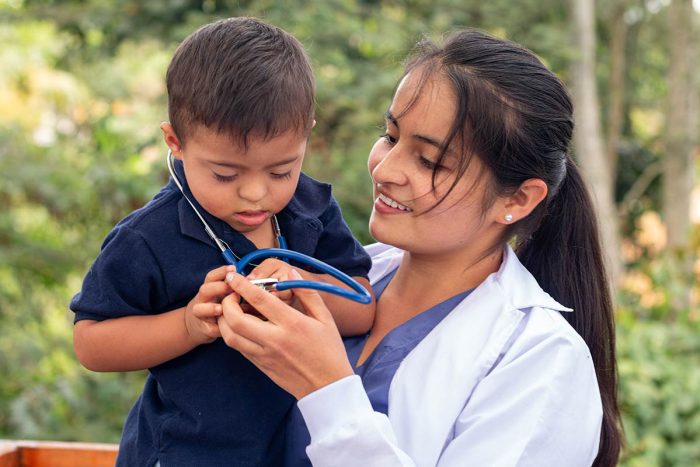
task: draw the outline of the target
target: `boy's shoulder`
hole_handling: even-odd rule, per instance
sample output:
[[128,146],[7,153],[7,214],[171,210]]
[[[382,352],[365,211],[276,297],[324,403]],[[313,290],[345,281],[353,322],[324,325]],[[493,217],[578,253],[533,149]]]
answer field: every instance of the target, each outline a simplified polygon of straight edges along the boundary
[[330,184],[318,181],[302,172],[295,192],[287,207],[295,216],[318,218],[322,216],[333,202],[332,193],[332,189]]
[[143,206],[130,213],[117,223],[113,230],[117,230],[123,228],[128,228],[147,236],[152,233],[162,235],[164,226],[173,224],[174,220],[178,218],[178,203],[181,198],[178,191],[172,187],[170,183],[162,187],[160,191],[149,201]]

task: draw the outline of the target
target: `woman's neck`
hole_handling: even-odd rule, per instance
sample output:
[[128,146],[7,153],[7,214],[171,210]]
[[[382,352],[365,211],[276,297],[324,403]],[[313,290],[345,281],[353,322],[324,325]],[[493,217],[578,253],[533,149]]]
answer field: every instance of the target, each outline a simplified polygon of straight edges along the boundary
[[457,253],[453,252],[441,254],[418,254],[410,252],[405,252],[400,266],[392,282],[393,293],[407,300],[420,303],[438,303],[462,292],[476,287],[485,280],[488,275],[498,270],[502,262],[503,250],[499,248],[495,251],[484,255],[482,251],[477,255],[467,249]]

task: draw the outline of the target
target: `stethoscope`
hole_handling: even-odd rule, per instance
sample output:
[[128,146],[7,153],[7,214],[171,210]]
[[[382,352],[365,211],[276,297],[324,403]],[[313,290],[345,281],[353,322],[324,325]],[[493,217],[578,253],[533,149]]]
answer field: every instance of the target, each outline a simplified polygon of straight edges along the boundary
[[287,244],[281,233],[278,221],[274,214],[271,219],[272,225],[278,248],[270,248],[255,250],[238,259],[226,242],[217,236],[185,192],[175,171],[173,153],[168,149],[167,160],[167,166],[173,180],[201,222],[207,234],[220,250],[226,263],[236,267],[238,273],[243,274],[247,267],[255,261],[271,257],[292,260],[310,266],[339,280],[354,291],[349,291],[338,286],[321,282],[304,280],[291,280],[279,282],[276,278],[257,279],[250,281],[268,290],[275,290],[282,291],[295,288],[305,288],[318,290],[336,295],[364,304],[371,303],[372,297],[363,286],[346,274],[330,265],[307,255],[287,249]]

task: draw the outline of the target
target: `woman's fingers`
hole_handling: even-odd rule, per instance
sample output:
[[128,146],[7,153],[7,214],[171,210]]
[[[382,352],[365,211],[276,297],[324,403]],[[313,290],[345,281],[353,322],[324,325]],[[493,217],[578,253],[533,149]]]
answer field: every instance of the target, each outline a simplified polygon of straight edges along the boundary
[[260,344],[261,338],[267,336],[270,330],[265,328],[269,323],[249,314],[244,312],[238,302],[231,295],[222,302],[223,313],[218,322],[221,334],[226,344],[244,353],[254,355],[260,352],[264,347]]
[[[296,288],[297,289],[292,289],[294,294],[298,299],[303,307],[307,315],[315,319],[324,323],[334,323],[332,316],[325,303],[317,291],[312,289],[308,289]],[[302,280],[302,277],[296,270],[292,269],[288,275],[288,280]]]
[[[229,326],[219,324],[219,328],[220,334],[226,344],[230,347],[237,350],[249,359],[254,358],[262,352],[263,348],[262,346],[233,331]],[[222,321],[225,318],[221,318]]]
[[257,286],[250,283],[250,281],[241,275],[236,273],[229,273],[226,277],[226,283],[252,307],[255,309],[272,323],[284,322],[286,317],[289,317],[290,311],[298,315],[298,312],[268,292]]

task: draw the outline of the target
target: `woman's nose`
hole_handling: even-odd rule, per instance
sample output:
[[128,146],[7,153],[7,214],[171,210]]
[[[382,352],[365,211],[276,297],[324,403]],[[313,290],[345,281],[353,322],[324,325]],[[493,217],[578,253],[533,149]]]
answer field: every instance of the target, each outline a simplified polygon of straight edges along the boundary
[[398,145],[388,149],[379,147],[384,143],[379,141],[372,150],[368,162],[369,171],[372,178],[376,183],[383,183],[404,184],[407,180],[404,164],[400,155]]

